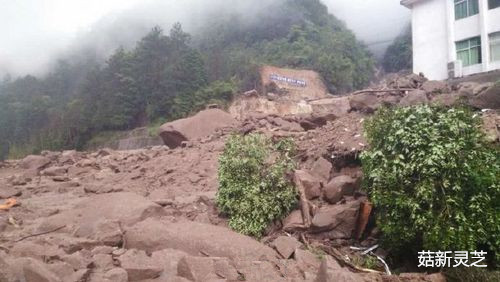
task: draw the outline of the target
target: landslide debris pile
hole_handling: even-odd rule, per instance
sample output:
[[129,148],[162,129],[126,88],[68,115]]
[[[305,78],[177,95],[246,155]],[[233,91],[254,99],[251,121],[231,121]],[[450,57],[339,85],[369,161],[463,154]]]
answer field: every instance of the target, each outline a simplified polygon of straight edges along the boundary
[[[44,152],[38,156],[29,156],[21,160],[10,160],[0,165],[0,204],[11,199],[0,211],[0,281],[287,281],[445,281],[442,275],[409,274],[385,275],[383,268],[378,272],[368,272],[344,258],[353,244],[369,247],[377,242],[377,230],[370,221],[370,204],[360,186],[362,176],[358,155],[367,146],[362,133],[363,121],[381,105],[410,105],[433,102],[449,105],[464,102],[480,109],[487,108],[494,109],[483,114],[486,131],[492,142],[498,142],[499,109],[499,86],[467,83],[454,86],[412,75],[392,79],[368,90],[341,97],[329,97],[308,101],[298,101],[312,110],[295,114],[271,112],[249,107],[244,116],[229,117],[218,109],[206,110],[193,117],[164,126],[162,130],[174,133],[161,135],[172,148],[163,146],[127,151],[101,150],[94,152]],[[227,219],[221,216],[215,204],[218,158],[224,148],[226,138],[233,132],[244,134],[259,132],[273,138],[292,137],[297,144],[299,169],[295,173],[294,178],[303,195],[300,206],[281,222],[276,222],[260,241],[234,232],[228,228]],[[267,94],[254,93],[259,99],[271,101]]]

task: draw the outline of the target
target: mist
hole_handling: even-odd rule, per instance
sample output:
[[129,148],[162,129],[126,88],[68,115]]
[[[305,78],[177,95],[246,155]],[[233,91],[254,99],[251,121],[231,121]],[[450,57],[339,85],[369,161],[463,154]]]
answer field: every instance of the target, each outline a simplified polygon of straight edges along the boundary
[[[168,31],[174,22],[181,22],[185,31],[196,34],[213,12],[223,10],[244,15],[246,19],[251,20],[253,14],[271,4],[281,0],[240,1],[220,0],[185,0],[181,1],[169,0],[108,0],[104,1],[86,0],[22,0],[16,1],[0,0],[0,65],[0,78],[8,73],[13,76],[30,74],[41,76],[60,58],[78,60],[78,54],[86,54],[86,58],[93,56],[98,62],[104,60],[119,46],[130,48],[156,24]],[[330,12],[346,23],[347,27],[353,30],[359,39],[363,41],[376,56],[380,57],[385,49],[409,22],[409,11],[394,0],[323,0]]]

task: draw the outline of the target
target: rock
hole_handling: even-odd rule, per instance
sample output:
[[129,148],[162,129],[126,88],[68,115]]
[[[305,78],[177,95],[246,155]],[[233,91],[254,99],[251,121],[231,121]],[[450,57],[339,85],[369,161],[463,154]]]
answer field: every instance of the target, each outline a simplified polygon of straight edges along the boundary
[[23,175],[16,175],[12,178],[11,183],[12,185],[17,186],[23,186],[25,185],[32,180],[32,177],[30,177],[26,175],[22,174]]
[[315,232],[323,232],[333,230],[332,238],[341,238],[339,239],[351,238],[356,226],[357,217],[358,217],[360,203],[356,201],[346,204],[322,207],[318,211],[314,216],[312,222],[312,230]]
[[304,225],[302,214],[300,210],[293,210],[283,221],[283,230],[288,232],[291,231],[295,230],[296,228],[301,227]]
[[484,91],[488,89],[493,86],[494,86],[494,83],[490,83],[492,82],[488,83],[483,83],[478,85],[473,88],[472,93],[473,96],[476,96],[480,94]]
[[372,113],[381,106],[381,103],[376,95],[372,93],[360,93],[362,94],[357,94],[350,97],[350,101],[349,101],[351,109],[357,111],[368,113]]
[[319,176],[323,181],[325,183],[329,181],[332,167],[333,167],[331,163],[324,158],[320,156],[313,164],[311,170],[312,174]]
[[283,281],[283,276],[276,270],[275,265],[268,261],[235,261],[237,270],[242,276],[237,280],[244,281]]
[[149,279],[154,279],[160,276],[160,275],[163,270],[160,266],[155,263],[151,258],[147,256],[145,252],[140,250],[131,249],[124,254],[118,258],[121,267],[127,272],[129,281],[137,281]]
[[78,270],[73,274],[71,279],[68,281],[72,281],[83,282],[88,281],[92,273],[91,269],[82,269]]
[[64,176],[67,172],[67,168],[63,167],[51,167],[44,169],[42,172],[41,170],[41,175],[46,176],[53,176],[51,177],[60,176]]
[[347,269],[340,266],[337,261],[330,257],[326,256],[321,263],[321,265],[315,280],[315,282],[329,282],[333,281],[346,282],[356,282],[363,281],[363,277],[357,274],[351,272]]
[[[7,199],[20,196],[22,195],[22,191],[12,187],[6,186],[0,186],[0,199]],[[13,184],[15,185],[14,182]]]
[[476,88],[479,84],[475,82],[463,82],[457,85],[457,90],[460,96],[463,96],[470,97],[474,95],[474,88]]
[[[72,277],[75,273],[72,266],[65,262],[60,261],[56,261],[49,264],[47,265],[48,269],[58,276],[61,280],[66,281],[71,280]],[[75,281],[77,280],[73,280],[71,281]]]
[[94,248],[93,248],[91,252],[93,255],[102,254],[112,254],[112,253],[115,249],[113,247],[107,246],[98,246]]
[[316,271],[320,266],[321,262],[319,258],[314,254],[309,251],[300,249],[296,249],[294,255],[294,257],[302,271],[306,272],[306,270],[312,270]]
[[191,281],[208,281],[221,279],[225,279],[228,281],[234,281],[238,280],[239,275],[235,268],[231,265],[230,261],[226,258],[216,258],[212,257],[208,258],[198,257],[184,257],[179,261],[178,266],[178,271],[177,275],[185,278]]
[[480,109],[500,109],[500,82],[499,82],[494,85],[471,99],[470,98],[469,104],[474,107]]
[[425,91],[423,90],[412,90],[405,96],[401,99],[400,104],[400,105],[405,107],[408,106],[412,106],[422,104],[426,104],[430,101],[429,100]]
[[89,268],[93,267],[93,263],[90,259],[90,258],[85,257],[87,256],[80,251],[72,254],[66,255],[60,258],[63,259],[61,260],[72,266],[75,271],[77,270]]
[[114,282],[128,282],[129,280],[127,271],[122,268],[114,268],[108,271],[104,274],[104,278]]
[[310,200],[313,199],[317,198],[321,196],[321,181],[317,178],[313,176],[308,172],[304,170],[296,170],[295,173],[295,179],[303,184],[305,191],[306,198]]
[[108,254],[97,254],[92,257],[92,261],[96,268],[106,270],[112,269],[114,266],[112,256]]
[[49,269],[45,264],[41,262],[31,258],[22,258],[18,259],[13,263],[18,265],[12,267],[15,269],[20,269],[22,272],[22,281],[31,282],[59,282],[62,280],[58,276],[51,271]]
[[183,258],[189,256],[188,254],[182,251],[177,250],[173,249],[164,249],[157,251],[153,252],[151,258],[161,266],[163,267],[163,271],[162,276],[177,276],[178,265],[179,261]]
[[444,106],[450,107],[451,106],[458,105],[460,101],[461,97],[459,94],[460,93],[453,92],[451,93],[441,94],[433,97],[432,100],[432,102],[439,105]]
[[89,183],[84,185],[84,191],[85,193],[98,194],[102,194],[118,192],[122,192],[123,190],[123,188],[116,187],[109,185],[101,185],[93,183]]
[[439,81],[431,80],[423,83],[420,89],[421,89],[427,93],[432,94],[438,94],[447,93],[451,90],[450,89],[449,85],[445,82],[443,81]]
[[309,103],[312,107],[312,112],[317,116],[315,117],[321,116],[326,117],[327,120],[333,120],[344,116],[348,114],[351,110],[351,106],[349,97],[345,96],[346,97],[341,97],[329,98],[312,101]]
[[165,144],[171,148],[176,148],[184,141],[192,140],[213,134],[217,129],[234,126],[236,122],[230,114],[218,109],[209,109],[200,112],[194,116],[188,118],[182,119],[167,123],[161,126],[159,132],[160,137],[162,138]]
[[50,159],[46,157],[33,155],[29,155],[20,161],[20,164],[21,168],[25,169],[29,169],[40,170],[47,166],[51,161]]
[[125,245],[129,248],[134,248],[144,250],[150,252],[168,248],[180,250],[192,255],[197,256],[204,253],[211,256],[224,257],[235,259],[258,260],[263,257],[272,258],[276,257],[276,252],[272,249],[251,238],[222,227],[206,224],[196,222],[184,221],[173,223],[160,221],[152,218],[143,221],[125,230]]
[[15,276],[17,276],[13,272],[12,266],[7,262],[5,258],[7,257],[5,253],[4,252],[0,250],[0,281],[2,282],[6,282],[15,281]]
[[6,230],[8,226],[8,221],[7,217],[1,217],[0,215],[0,233]]
[[346,175],[341,175],[343,176],[338,176],[332,179],[328,184],[323,187],[323,191],[324,197],[329,203],[334,204],[340,201],[343,196],[347,195],[351,196],[354,195],[354,192],[359,189],[359,181],[351,177]]
[[302,245],[296,238],[287,236],[281,236],[277,238],[271,243],[271,244],[284,259],[286,259],[290,258],[297,248],[298,248]]
[[33,258],[39,260],[43,260],[58,259],[64,255],[63,251],[57,247],[53,245],[49,245],[27,241],[22,241],[16,243],[12,248],[10,252],[11,255],[19,257],[28,257]]
[[78,237],[93,238],[101,240],[105,243],[115,245],[118,236],[117,231],[120,230],[120,225],[125,226],[134,224],[148,217],[158,215],[163,215],[165,212],[162,207],[134,193],[129,193],[121,192],[117,193],[96,195],[92,195],[83,199],[71,209],[67,209],[57,214],[42,220],[40,225],[38,231],[43,232],[65,225],[71,230],[74,229],[74,235]]

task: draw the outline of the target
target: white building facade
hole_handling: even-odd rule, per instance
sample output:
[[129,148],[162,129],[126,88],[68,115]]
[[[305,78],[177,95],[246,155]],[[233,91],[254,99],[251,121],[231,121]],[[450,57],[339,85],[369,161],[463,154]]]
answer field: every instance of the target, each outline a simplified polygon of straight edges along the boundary
[[500,69],[500,0],[402,0],[401,4],[412,10],[413,63],[413,72],[422,73],[430,79],[439,80],[455,77],[459,77]]

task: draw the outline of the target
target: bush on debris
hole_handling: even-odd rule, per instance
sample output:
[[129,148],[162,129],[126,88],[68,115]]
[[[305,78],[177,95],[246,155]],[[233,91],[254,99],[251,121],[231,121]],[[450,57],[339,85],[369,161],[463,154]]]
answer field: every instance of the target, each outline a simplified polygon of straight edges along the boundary
[[295,205],[297,200],[297,192],[290,179],[285,176],[294,169],[295,165],[293,160],[294,144],[290,139],[281,140],[275,144],[271,140],[260,134],[251,134],[246,136],[232,135],[227,142],[223,153],[219,160],[219,189],[217,195],[217,204],[221,211],[230,217],[229,226],[240,233],[257,237],[261,236],[269,224],[275,220],[285,217]]
[[394,109],[381,109],[365,125],[365,132],[371,148],[361,155],[365,178],[365,188],[377,209],[378,224],[383,232],[383,241],[393,250],[407,253],[425,250],[442,251],[486,251],[499,262],[500,254],[500,185],[498,180],[500,175],[500,151],[498,145],[488,145],[480,129],[480,117],[466,109],[432,107],[427,105]]

